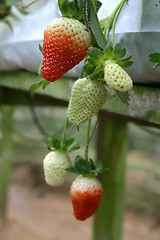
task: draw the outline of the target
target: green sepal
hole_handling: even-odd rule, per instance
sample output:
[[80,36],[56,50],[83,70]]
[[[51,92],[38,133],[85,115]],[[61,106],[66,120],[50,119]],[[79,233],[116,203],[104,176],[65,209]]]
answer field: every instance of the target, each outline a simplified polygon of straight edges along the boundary
[[101,173],[104,173],[108,171],[109,169],[104,167],[104,165],[102,161],[97,161],[95,167],[95,171],[97,175]]
[[117,43],[114,48],[111,43],[108,43],[104,51],[105,59],[106,60],[112,60],[116,62],[117,64],[123,68],[125,68],[131,66],[133,63],[133,61],[131,61],[132,56],[130,56],[126,58],[123,57],[126,55],[126,50],[124,47],[123,49],[120,43]]
[[149,56],[149,61],[153,63],[157,63],[152,67],[155,68],[160,66],[160,53],[156,53],[158,52],[155,53],[151,53]]
[[106,172],[109,169],[104,168],[103,163],[101,162],[94,163],[92,159],[87,160],[82,157],[78,155],[75,159],[74,162],[74,166],[72,166],[66,169],[69,172],[75,173],[79,175],[88,176],[97,176],[98,174]]
[[79,173],[75,167],[73,166],[71,166],[65,169],[67,172],[78,174],[79,174]]
[[30,86],[29,91],[30,91],[32,96],[35,94],[36,90],[41,89],[39,88],[45,89],[51,82],[45,80],[41,80],[41,81],[37,83]]
[[58,150],[56,149],[61,149],[61,143],[57,136],[55,135],[57,134],[54,134],[48,137],[49,138],[44,139],[45,144],[46,144],[48,149],[51,151]]
[[85,159],[80,156],[77,156],[75,159],[75,169],[76,169],[78,173],[83,175],[84,174],[89,174],[91,169],[90,166],[89,162],[85,160]]
[[126,54],[126,49],[121,47],[121,44],[119,43],[117,43],[114,48],[114,54],[117,59],[119,58],[123,58]]
[[94,47],[90,49],[88,56],[88,63],[89,61],[92,65],[97,66],[101,64],[103,64],[104,60],[104,56],[102,51],[99,49]]
[[108,43],[105,48],[104,51],[105,59],[109,59],[113,60],[115,57],[114,56],[114,52],[113,45],[110,43]]
[[126,68],[132,65],[133,63],[133,61],[129,60],[133,57],[131,56],[128,57],[124,59],[118,59],[117,58],[116,63],[122,67],[122,68]]
[[74,138],[72,138],[66,139],[62,144],[62,139],[57,136],[57,134],[53,134],[47,138],[44,139],[45,144],[46,144],[48,149],[52,151],[57,150],[59,149],[64,151],[66,152],[70,152],[76,150],[80,148],[79,144],[76,142]]
[[94,47],[90,48],[90,50],[87,57],[86,57],[84,65],[83,70],[86,74],[88,76],[92,79],[96,79],[103,80],[104,74],[104,65],[105,61],[109,60],[113,60],[116,63],[123,68],[124,68],[128,67],[132,65],[133,61],[131,60],[132,56],[130,56],[126,58],[124,58],[126,54],[126,49],[121,47],[120,43],[117,43],[114,48],[113,45],[110,43],[108,43],[103,51],[100,49]]
[[74,18],[80,21],[84,20],[83,19],[83,1],[81,0],[58,0],[58,5],[61,12],[64,18],[65,17]]
[[85,72],[88,77],[90,75],[94,72],[95,68],[92,64],[88,63],[84,64],[83,68],[83,72]]
[[41,44],[39,44],[39,50],[42,54],[43,49]]
[[76,142],[74,138],[70,138],[65,140],[63,145],[62,148],[68,152],[71,152],[80,148],[80,146],[78,142],[77,141]]
[[104,55],[102,51],[99,49],[94,47],[92,48],[91,48],[89,52],[87,57],[86,58],[84,65],[83,70],[86,74],[88,77],[89,75],[89,77],[94,79],[94,77],[95,77],[99,78],[100,76],[103,72]]

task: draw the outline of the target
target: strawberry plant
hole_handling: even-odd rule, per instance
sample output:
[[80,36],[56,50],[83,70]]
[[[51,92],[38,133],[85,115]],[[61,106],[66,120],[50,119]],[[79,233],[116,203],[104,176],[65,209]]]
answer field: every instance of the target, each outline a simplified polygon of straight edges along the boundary
[[[42,62],[37,73],[44,79],[37,84],[32,85],[30,89],[33,94],[40,87],[45,88],[49,84],[58,80],[65,76],[66,73],[83,60],[83,65],[81,73],[79,77],[73,84],[67,110],[63,133],[61,138],[57,138],[54,134],[45,141],[50,152],[45,157],[43,163],[45,179],[48,184],[55,187],[60,186],[65,180],[68,173],[73,173],[77,175],[70,188],[70,192],[74,215],[77,220],[84,220],[92,216],[98,209],[103,193],[103,186],[99,179],[99,174],[105,174],[108,169],[101,161],[96,162],[89,158],[89,145],[97,127],[98,117],[93,130],[91,123],[93,116],[96,116],[107,100],[108,96],[108,88],[110,88],[120,96],[127,102],[127,93],[133,86],[132,80],[124,69],[132,64],[131,56],[126,57],[126,49],[114,42],[116,22],[127,0],[121,0],[109,17],[99,20],[97,13],[101,5],[100,1],[94,0],[58,0],[58,5],[62,15],[59,19],[54,19],[48,24],[44,30],[43,44],[39,48],[42,54]],[[66,139],[66,134],[68,127],[68,122],[71,125],[76,125],[78,130],[84,124],[88,124],[88,130],[86,136],[86,144],[84,157],[78,155],[74,161],[70,160],[69,152],[78,148],[77,142],[72,138]]]

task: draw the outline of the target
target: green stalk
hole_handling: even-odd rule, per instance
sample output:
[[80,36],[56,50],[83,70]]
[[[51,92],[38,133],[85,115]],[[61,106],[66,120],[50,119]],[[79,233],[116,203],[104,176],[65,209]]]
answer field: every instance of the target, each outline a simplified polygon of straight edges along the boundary
[[8,107],[4,106],[6,107],[2,107],[3,120],[2,121],[2,138],[1,147],[0,166],[0,219],[5,220],[6,216],[7,202],[8,192],[8,188],[10,183],[11,167],[11,162],[12,142],[12,135],[13,115],[13,111],[12,107],[6,106]]
[[66,134],[68,123],[68,118],[66,118],[64,125],[62,137],[61,142],[61,148],[62,150],[65,142]]
[[114,40],[114,36],[113,33],[115,32],[115,28],[117,20],[122,9],[126,1],[127,0],[121,0],[117,5],[110,15],[111,16],[109,16],[105,18],[100,21],[100,24],[103,30],[103,32],[107,41],[109,41],[108,39],[109,33],[112,27],[113,27],[112,33],[112,37],[113,39],[111,40]]
[[127,140],[127,123],[120,121],[115,120],[111,118],[104,119],[102,112],[99,116],[99,120],[97,145],[98,149],[97,155],[97,159],[102,161],[105,168],[109,168],[109,172],[99,175],[99,177],[104,189],[104,194],[99,208],[94,218],[94,225],[93,240],[123,240],[123,219],[124,215],[125,183],[126,160]]
[[113,21],[112,32],[112,38],[111,39],[112,45],[114,45],[115,31],[117,21],[122,9],[123,9],[123,7],[127,0],[122,0],[121,2],[118,10]]
[[87,134],[86,138],[86,142],[85,155],[85,160],[88,160],[88,151],[90,140],[90,136],[91,124],[91,120],[89,120],[88,125]]

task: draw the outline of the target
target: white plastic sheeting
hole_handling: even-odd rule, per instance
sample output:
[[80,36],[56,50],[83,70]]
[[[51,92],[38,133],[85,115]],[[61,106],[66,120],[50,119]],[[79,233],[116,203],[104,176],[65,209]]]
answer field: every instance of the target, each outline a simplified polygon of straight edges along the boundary
[[[127,48],[127,56],[132,55],[133,57],[134,63],[130,68],[126,69],[131,76],[134,82],[156,82],[160,81],[160,70],[151,68],[153,64],[148,61],[148,54],[160,51],[160,26],[159,22],[160,10],[160,5],[159,1],[147,0],[129,0],[128,5],[125,6],[120,15],[116,28],[116,34],[115,43],[120,42],[123,46]],[[23,69],[33,72],[37,72],[42,56],[38,47],[39,43],[42,44],[43,34],[44,27],[53,19],[61,16],[57,5],[57,1],[53,0],[42,0],[30,6],[29,10],[32,12],[26,16],[19,13],[14,8],[13,10],[18,16],[20,20],[13,20],[12,23],[13,28],[12,32],[8,26],[1,22],[0,23],[0,71]],[[99,18],[101,19],[109,15],[120,0],[101,0],[102,6],[99,12]],[[79,76],[81,64],[79,65],[67,73],[67,77],[75,77]]]

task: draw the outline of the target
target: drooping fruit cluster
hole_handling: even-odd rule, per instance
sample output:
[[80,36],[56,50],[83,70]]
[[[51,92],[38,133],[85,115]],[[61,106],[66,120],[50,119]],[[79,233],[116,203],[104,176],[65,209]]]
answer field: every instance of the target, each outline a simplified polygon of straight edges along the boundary
[[[72,203],[74,216],[78,220],[84,220],[92,216],[97,210],[99,206],[103,193],[103,188],[96,176],[100,173],[104,172],[106,170],[101,162],[94,163],[91,159],[88,160],[78,156],[75,159],[74,165],[71,163],[69,155],[66,151],[58,149],[53,150],[55,151],[50,151],[46,156],[43,161],[43,166],[46,183],[52,187],[57,187],[62,185],[66,179],[69,172],[75,173],[78,175],[72,183],[70,189],[70,195]],[[75,149],[77,148],[75,142],[69,138],[66,142],[70,148]]]
[[49,81],[54,81],[62,77],[65,73],[71,69],[81,61],[82,61],[87,54],[88,53],[88,49],[91,45],[91,36],[89,32],[86,28],[84,24],[77,20],[71,18],[63,17],[61,18],[55,19],[48,25],[44,31],[44,36],[42,52],[43,54],[42,70],[42,74],[43,78]]
[[[78,175],[70,186],[70,194],[75,218],[82,221],[92,216],[98,209],[103,193],[103,187],[97,177],[99,173],[103,173],[107,170],[103,168],[103,164],[94,163],[88,156],[88,147],[94,132],[90,135],[90,121],[94,115],[96,115],[105,103],[108,97],[107,85],[116,91],[126,92],[130,90],[133,84],[131,78],[123,68],[130,66],[132,64],[131,57],[124,58],[126,51],[119,43],[114,46],[113,35],[112,36],[112,42],[103,35],[103,31],[106,21],[103,22],[102,27],[98,19],[95,10],[99,8],[95,6],[97,1],[91,1],[88,6],[85,1],[78,1],[60,0],[58,3],[63,16],[54,20],[48,24],[44,31],[43,45],[41,49],[43,56],[42,62],[38,72],[45,80],[41,86],[44,87],[48,84],[59,79],[80,62],[84,60],[81,76],[74,83],[72,88],[67,111],[67,124],[69,119],[72,124],[79,126],[89,121],[85,154],[85,158],[77,156],[73,166],[70,160],[69,152],[78,148],[77,143],[72,139],[65,139],[67,125],[65,125],[62,139],[58,139],[53,135],[46,142],[50,151],[44,159],[43,164],[45,180],[51,187],[57,187],[63,184],[69,172],[75,173]],[[113,21],[109,21],[111,25],[108,26],[108,34],[112,26]]]
[[106,101],[108,96],[108,94],[107,90],[106,90],[103,82],[99,82],[95,80],[91,80],[90,78],[79,78],[74,84],[72,90],[67,112],[68,119],[74,124],[79,125],[84,123],[88,121],[99,111],[102,106]]

